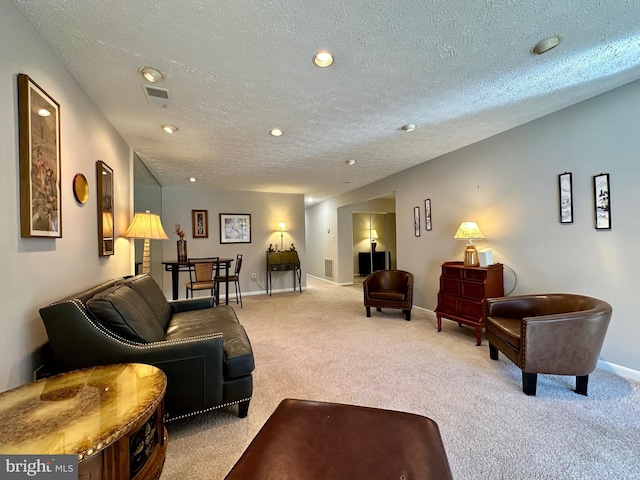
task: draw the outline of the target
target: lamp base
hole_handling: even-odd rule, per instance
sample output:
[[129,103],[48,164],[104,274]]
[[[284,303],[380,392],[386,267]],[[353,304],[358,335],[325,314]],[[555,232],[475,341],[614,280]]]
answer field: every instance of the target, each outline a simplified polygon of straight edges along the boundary
[[475,267],[479,266],[479,259],[478,252],[475,245],[470,244],[466,246],[464,254],[464,266],[471,266]]

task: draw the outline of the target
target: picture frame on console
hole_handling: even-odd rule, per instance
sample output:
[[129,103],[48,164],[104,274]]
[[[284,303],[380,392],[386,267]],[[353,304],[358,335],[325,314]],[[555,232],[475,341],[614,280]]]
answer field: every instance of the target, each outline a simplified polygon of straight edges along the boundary
[[251,243],[251,214],[236,214],[222,213],[219,214],[220,220],[220,244],[245,243]]
[[208,238],[208,210],[192,210],[192,226],[193,238]]
[[566,172],[558,175],[559,189],[559,209],[560,223],[565,224],[569,224],[573,223],[573,203],[572,180],[572,172]]
[[610,189],[610,179],[609,174],[601,173],[593,177],[594,195],[594,204],[595,226],[595,230],[611,230],[611,212]]
[[61,202],[61,156],[60,133],[60,105],[27,75],[18,73],[19,163],[20,191],[20,210],[21,238],[39,237],[62,238]]
[[415,206],[417,207],[414,207],[414,228],[415,236],[418,237],[420,236],[420,210],[419,206]]

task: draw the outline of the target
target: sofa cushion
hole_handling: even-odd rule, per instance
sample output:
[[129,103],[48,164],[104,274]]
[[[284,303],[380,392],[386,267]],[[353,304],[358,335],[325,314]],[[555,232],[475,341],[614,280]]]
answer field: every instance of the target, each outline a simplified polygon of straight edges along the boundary
[[119,284],[94,295],[86,304],[88,310],[100,321],[115,333],[130,340],[144,343],[164,340],[164,333],[156,321],[154,313],[149,306],[136,291],[126,285]]
[[127,285],[139,294],[146,302],[153,312],[156,320],[163,332],[165,331],[172,315],[171,307],[159,286],[153,278],[147,274],[143,274],[122,281],[123,284]]
[[172,340],[216,333],[223,333],[224,373],[226,378],[233,378],[246,375],[254,371],[254,362],[251,346],[245,330],[238,321],[232,306],[223,305],[217,307],[198,310],[187,311],[174,314],[170,322],[165,335],[165,340]]
[[488,316],[486,321],[494,327],[492,330],[494,334],[505,342],[509,344],[517,350],[521,349],[521,336],[522,320],[513,318],[493,317]]

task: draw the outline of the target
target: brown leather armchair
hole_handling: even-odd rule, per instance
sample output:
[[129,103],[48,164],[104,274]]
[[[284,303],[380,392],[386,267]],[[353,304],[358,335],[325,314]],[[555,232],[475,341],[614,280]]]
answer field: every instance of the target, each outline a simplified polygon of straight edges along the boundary
[[381,311],[382,308],[400,309],[405,316],[406,321],[411,321],[412,298],[414,278],[412,274],[408,272],[399,270],[382,270],[371,273],[363,280],[364,302],[367,317],[371,316],[370,308],[375,306],[377,311]]
[[486,303],[487,313],[485,333],[489,346],[491,359],[498,360],[498,351],[502,352],[522,370],[522,381],[524,394],[536,395],[537,374],[571,375],[576,377],[576,393],[587,395],[588,375],[595,369],[612,313],[612,307],[607,302],[591,297],[573,294],[543,294],[508,297],[489,298]]

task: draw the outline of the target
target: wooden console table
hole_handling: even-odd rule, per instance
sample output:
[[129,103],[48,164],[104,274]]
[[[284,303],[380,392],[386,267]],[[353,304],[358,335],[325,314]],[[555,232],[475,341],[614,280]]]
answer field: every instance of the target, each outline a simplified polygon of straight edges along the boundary
[[94,480],[143,480],[159,478],[163,468],[167,446],[167,434],[164,424],[163,400],[166,388],[166,376],[158,368],[143,364],[121,364],[93,367],[66,373],[43,379],[0,393],[0,454],[42,455],[51,454],[78,454],[78,477]]
[[440,281],[440,289],[438,295],[438,304],[435,311],[437,318],[437,330],[441,332],[441,321],[443,317],[457,322],[461,326],[462,324],[471,326],[475,328],[477,345],[481,345],[481,333],[486,321],[485,304],[486,298],[504,296],[503,275],[503,264],[491,265],[485,268],[481,267],[470,267],[464,266],[463,262],[445,262],[442,266]]

